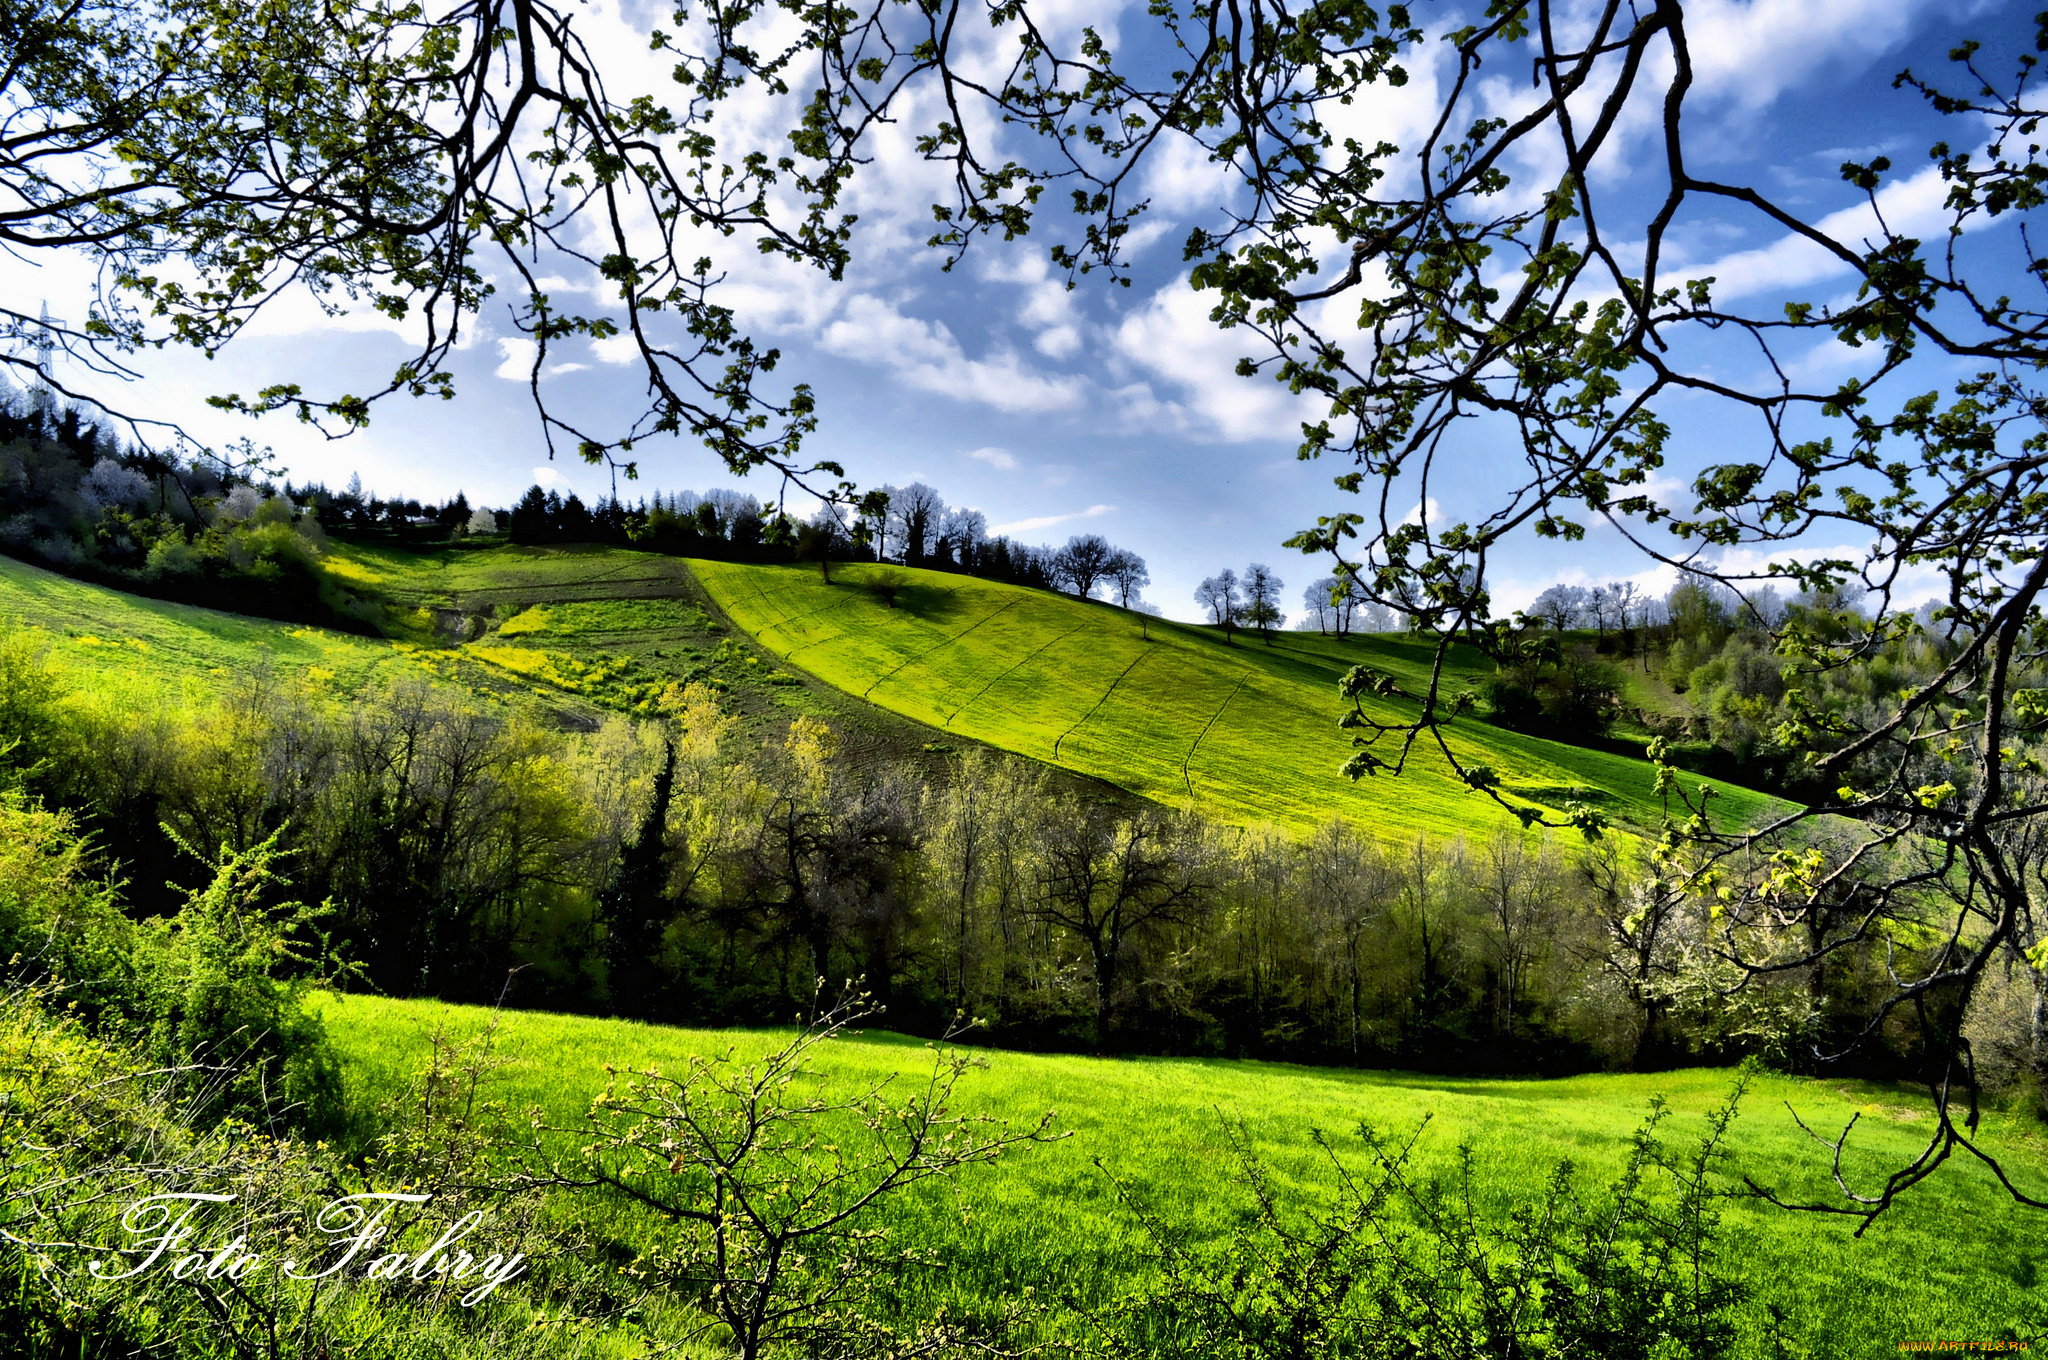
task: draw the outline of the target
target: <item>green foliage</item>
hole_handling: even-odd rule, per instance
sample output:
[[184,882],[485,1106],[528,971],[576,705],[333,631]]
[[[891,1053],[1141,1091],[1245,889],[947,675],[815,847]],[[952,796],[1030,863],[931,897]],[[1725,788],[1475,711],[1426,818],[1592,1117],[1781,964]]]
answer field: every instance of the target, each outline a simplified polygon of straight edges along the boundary
[[1530,648],[1506,663],[1487,682],[1482,693],[1496,721],[1516,730],[1568,738],[1603,734],[1614,719],[1624,681],[1619,666],[1597,655],[1589,643],[1556,648]]
[[[1742,1090],[1740,1082],[1691,1153],[1675,1156],[1656,1136],[1669,1111],[1659,1099],[1629,1141],[1629,1155],[1602,1194],[1589,1195],[1572,1160],[1560,1161],[1539,1192],[1501,1214],[1482,1211],[1473,1150],[1462,1146],[1450,1175],[1422,1180],[1411,1164],[1422,1129],[1404,1143],[1392,1142],[1366,1122],[1357,1130],[1369,1153],[1363,1169],[1349,1168],[1318,1130],[1309,1137],[1327,1156],[1323,1189],[1308,1207],[1261,1162],[1242,1126],[1226,1127],[1244,1219],[1220,1248],[1194,1243],[1155,1216],[1137,1211],[1163,1263],[1158,1282],[1126,1311],[1130,1321],[1112,1353],[1189,1360],[1281,1360],[1326,1355],[1393,1360],[1462,1360],[1471,1356],[1643,1358],[1676,1355],[1712,1360],[1734,1351],[1742,1289],[1731,1273],[1731,1254],[1718,1238],[1717,1171]],[[1140,1203],[1141,1191],[1119,1182],[1126,1205]]]
[[303,1006],[308,988],[326,983],[323,970],[333,967],[316,927],[333,912],[278,899],[288,885],[277,871],[278,839],[276,835],[243,852],[223,848],[212,861],[213,878],[174,914],[138,923],[129,953],[135,973],[136,1000],[130,1009],[143,1052],[162,1064],[196,1063],[218,1074],[208,1085],[208,1098],[254,1122],[285,1122],[314,1132],[333,1131],[343,1120],[341,1077],[319,1018]]
[[[166,1070],[141,1049],[91,1034],[46,991],[10,992],[0,1010],[0,1331],[8,1354],[38,1360],[296,1360],[327,1354],[374,1360],[439,1360],[615,1354],[632,1345],[640,1328],[619,1321],[622,1290],[594,1262],[576,1229],[547,1221],[545,1201],[489,1157],[501,1138],[503,1114],[481,1086],[490,1071],[489,1041],[432,1045],[418,1073],[409,1071],[380,1108],[376,1139],[352,1160],[323,1143],[267,1135],[242,1120],[197,1120],[180,1069]],[[464,1307],[480,1275],[458,1282],[443,1273],[364,1279],[370,1261],[391,1250],[437,1262],[436,1240],[519,1257],[517,1277]],[[334,1200],[367,1192],[413,1194],[425,1202],[387,1202],[382,1233],[340,1278],[292,1278],[287,1259],[314,1273],[337,1262],[347,1247],[321,1231],[343,1225],[349,1206],[330,1210]],[[159,1195],[225,1196],[226,1202],[193,1204],[192,1235],[146,1269],[137,1242],[172,1223],[139,1201]],[[662,1319],[655,1300],[642,1318]]]
[[89,846],[68,815],[0,796],[0,981],[54,987],[107,1040],[133,1043],[142,1057],[163,1070],[189,1070],[185,1092],[205,1115],[331,1131],[343,1116],[339,1070],[318,1018],[303,1006],[326,961],[314,926],[325,913],[280,900],[275,838],[238,854],[224,849],[212,864],[212,880],[172,914],[133,922],[124,912],[113,884],[93,878]]
[[131,927],[121,912],[113,885],[95,877],[87,843],[68,814],[44,809],[16,793],[0,794],[0,967],[15,984],[25,977],[53,977],[65,981],[71,1001],[90,1017],[112,1010],[117,1016],[134,995]]

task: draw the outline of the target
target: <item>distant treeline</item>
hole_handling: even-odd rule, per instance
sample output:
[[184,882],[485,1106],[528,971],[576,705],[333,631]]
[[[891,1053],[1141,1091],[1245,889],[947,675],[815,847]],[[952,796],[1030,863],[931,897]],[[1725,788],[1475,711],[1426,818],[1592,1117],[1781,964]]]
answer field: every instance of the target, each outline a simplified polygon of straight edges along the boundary
[[[808,1000],[815,977],[864,977],[898,1028],[934,1034],[960,1009],[989,1020],[994,1042],[1030,1048],[1255,1056],[1471,1071],[1547,1071],[1719,1060],[1761,1048],[1783,1061],[1872,1024],[1912,944],[1882,939],[1731,991],[1710,975],[1711,902],[1654,875],[1622,845],[1511,830],[1389,845],[1337,822],[1302,840],[1227,827],[1160,809],[1095,805],[1053,786],[1044,767],[998,755],[958,756],[947,776],[842,759],[832,730],[805,717],[763,744],[702,684],[669,692],[650,723],[616,718],[586,735],[535,727],[418,683],[333,701],[284,677],[257,675],[204,709],[170,712],[99,701],[46,658],[29,629],[0,640],[0,774],[81,820],[142,915],[171,910],[212,872],[179,845],[250,851],[275,841],[296,900],[332,903],[322,927],[378,990],[459,1000],[513,1004],[702,1024],[781,1022]],[[1923,1042],[1912,1011],[1892,1011],[1854,1062],[1864,1072],[1917,1076]],[[2025,1047],[2025,1013],[1979,1037],[1979,1063]]]
[[191,460],[128,447],[76,410],[32,393],[0,393],[0,550],[72,575],[133,591],[269,617],[375,632],[384,606],[321,567],[329,534],[409,548],[502,541],[525,545],[602,544],[677,555],[757,562],[886,561],[1087,596],[1101,594],[1148,611],[1141,593],[1149,578],[1143,558],[1096,535],[1077,535],[1057,549],[990,534],[981,512],[949,506],[926,484],[880,488],[878,513],[828,505],[801,522],[737,490],[658,492],[633,503],[607,496],[587,505],[579,496],[532,486],[510,510],[474,506],[465,493],[441,503],[368,493],[357,476],[343,489],[273,480],[264,455],[248,445]]
[[1854,665],[1804,672],[1778,655],[1772,630],[1790,626],[1842,638],[1863,625],[1855,600],[1839,591],[1786,597],[1767,585],[1743,595],[1716,581],[1689,575],[1660,597],[1627,582],[1592,586],[1554,585],[1541,593],[1494,645],[1496,668],[1480,692],[1494,723],[1584,745],[1618,726],[1667,739],[1677,762],[1695,771],[1810,802],[1828,797],[1834,786],[1813,776],[1804,742],[1778,735],[1796,728],[1789,698],[1796,688],[1811,702],[1839,708],[1848,721],[1870,705],[1894,701],[1915,678],[1939,670],[1961,645],[1933,618],[1934,602],[1921,608],[1921,631],[1893,639]]
[[320,570],[325,534],[314,515],[262,482],[261,456],[244,443],[221,456],[190,459],[126,447],[105,427],[38,393],[0,392],[0,551],[85,579],[134,592],[276,618],[369,631],[381,614],[381,606],[362,599]]
[[823,506],[807,520],[799,520],[736,490],[658,492],[631,502],[608,496],[587,504],[576,494],[532,486],[510,510],[473,509],[464,495],[442,505],[408,500],[385,500],[363,492],[359,480],[337,493],[318,483],[286,488],[288,496],[310,505],[330,533],[383,537],[401,545],[418,545],[500,530],[519,545],[601,544],[677,555],[750,562],[886,561],[1090,597],[1099,591],[1129,607],[1146,608],[1140,592],[1150,579],[1143,558],[1096,535],[1075,535],[1064,546],[1028,545],[1003,535],[991,535],[983,512],[949,505],[924,483],[880,487],[882,510],[871,515],[853,507]]

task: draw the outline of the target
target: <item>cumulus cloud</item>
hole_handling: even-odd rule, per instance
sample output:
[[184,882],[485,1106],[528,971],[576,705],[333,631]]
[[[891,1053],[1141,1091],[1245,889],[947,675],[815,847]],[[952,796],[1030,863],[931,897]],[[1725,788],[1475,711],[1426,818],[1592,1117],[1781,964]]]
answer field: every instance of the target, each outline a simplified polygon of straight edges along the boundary
[[1080,378],[1042,373],[1011,352],[996,350],[984,359],[969,358],[945,322],[908,316],[891,303],[868,293],[851,298],[840,317],[825,328],[819,340],[824,351],[849,359],[886,366],[910,387],[979,403],[1012,413],[1044,413],[1076,409],[1085,402],[1086,385]]
[[494,370],[494,376],[509,381],[525,382],[529,379],[538,343],[527,339],[500,337],[497,342],[502,360]]
[[1000,470],[1014,470],[1017,466],[1017,460],[1011,453],[1001,447],[987,446],[970,451],[966,456],[971,459],[984,462]]
[[[1788,234],[1766,247],[1732,253],[1706,264],[1685,267],[1686,277],[1714,277],[1713,294],[1719,300],[1785,290],[1849,272],[1850,265],[1805,237]],[[1894,233],[1925,239],[1945,231],[1948,215],[1944,208],[1948,189],[1937,167],[1931,165],[1908,178],[1885,185],[1877,194],[1877,209]],[[1816,225],[1818,230],[1852,248],[1882,239],[1879,218],[1867,201],[1824,217]],[[1989,225],[1991,218],[1978,218],[1975,225]]]
[[1292,437],[1312,407],[1266,377],[1243,378],[1234,373],[1237,360],[1260,344],[1250,333],[1219,330],[1208,316],[1210,301],[1193,292],[1184,276],[1154,294],[1147,304],[1126,318],[1112,335],[1115,352],[1128,362],[1150,371],[1177,392],[1177,400],[1160,401],[1146,384],[1122,390],[1131,423],[1154,424],[1163,418],[1184,430],[1211,434],[1232,441]]
[[1860,65],[1876,58],[1903,40],[1925,13],[1953,14],[1954,0],[1804,0],[1800,4],[1772,0],[1694,0],[1685,8],[1685,32],[1697,93],[1729,99],[1747,110],[1761,109],[1826,65]]
[[[501,337],[496,341],[502,359],[493,371],[495,377],[526,384],[529,380],[537,346],[535,341],[514,337]],[[542,373],[543,378],[587,370],[591,366],[578,362],[563,362],[543,366]]]

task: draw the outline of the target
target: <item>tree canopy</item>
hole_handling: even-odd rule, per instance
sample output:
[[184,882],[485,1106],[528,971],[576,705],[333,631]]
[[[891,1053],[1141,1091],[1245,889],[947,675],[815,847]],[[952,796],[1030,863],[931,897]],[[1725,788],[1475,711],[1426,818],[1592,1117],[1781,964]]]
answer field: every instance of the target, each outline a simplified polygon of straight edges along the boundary
[[[496,289],[535,345],[529,385],[550,442],[629,466],[637,443],[659,432],[699,436],[735,471],[768,466],[829,495],[851,496],[842,468],[801,453],[817,411],[806,386],[773,387],[778,354],[741,333],[707,249],[724,238],[840,276],[856,240],[841,198],[883,124],[901,119],[951,181],[929,240],[948,269],[984,235],[1023,236],[1058,202],[1056,269],[1128,282],[1127,239],[1144,211],[1140,168],[1170,150],[1228,170],[1233,188],[1182,244],[1192,284],[1251,352],[1239,363],[1323,404],[1302,427],[1301,457],[1336,461],[1342,502],[1291,541],[1441,646],[1468,639],[1512,660],[1524,637],[1491,608],[1496,563],[1523,543],[1612,525],[1646,556],[1742,592],[1780,581],[1812,601],[1862,591],[1860,608],[1789,610],[1772,628],[1796,697],[1787,730],[1838,794],[1763,827],[1724,827],[1668,764],[1670,883],[1711,908],[1708,985],[1735,990],[1881,936],[1914,941],[1890,1003],[1933,1017],[1928,1076],[1941,1116],[1920,1160],[1834,1208],[1870,1215],[1957,1151],[1978,1154],[1961,1016],[1994,965],[2043,971],[2048,931],[2027,886],[2043,871],[2043,588],[2048,585],[2048,398],[2036,376],[2048,362],[2047,257],[2020,231],[2002,261],[1971,247],[1972,228],[2033,217],[2048,200],[2032,79],[2048,18],[2031,21],[2001,71],[1974,41],[1895,80],[1956,129],[1928,150],[1945,195],[1941,230],[1917,238],[1886,218],[1889,159],[1844,160],[1838,172],[1869,206],[1867,235],[1750,185],[1710,179],[1689,147],[1694,56],[1677,0],[1511,3],[1432,34],[1408,6],[1163,0],[1123,19],[1124,55],[1092,26],[1072,34],[1033,4],[754,1],[679,12],[650,41],[673,58],[674,99],[614,97],[570,10],[537,0],[471,0],[423,8],[347,2],[311,9],[274,0],[150,0],[18,7],[0,91],[0,238],[17,251],[84,250],[101,282],[83,323],[5,314],[16,340],[46,336],[110,369],[146,345],[220,347],[289,287],[422,320],[424,338],[378,392],[315,392],[293,379],[213,399],[229,411],[282,410],[345,431],[388,394],[448,395],[451,346]],[[1672,265],[1674,236],[1696,213],[1740,211],[1831,258],[1853,283],[1836,301],[1720,300],[1714,280]],[[1469,701],[1443,689],[1439,664],[1403,721],[1346,713],[1362,747],[1349,772],[1400,771],[1422,745],[1528,823],[1601,830],[1597,812],[1546,813],[1461,763],[1445,731]],[[549,345],[572,336],[629,340],[647,379],[645,406],[600,428],[555,413],[541,381]],[[1344,111],[1439,46],[1438,110],[1409,146],[1347,134]],[[1453,460],[1472,457],[1466,427],[1513,434],[1490,503],[1455,517],[1416,513]],[[1727,456],[1671,482],[1673,401],[1728,409]],[[1659,190],[1607,194],[1597,166],[1626,147],[1633,110],[1653,110]],[[616,289],[600,308],[568,310],[544,286],[553,259],[577,260]],[[735,138],[718,117],[743,89],[791,110],[774,134]],[[1848,664],[1890,655],[1897,684],[1873,694],[1833,683]],[[1483,97],[1486,76],[1528,71],[1533,93],[1504,117]],[[1822,341],[1847,353],[1846,376],[1817,381],[1797,361]],[[1969,364],[1971,377],[1930,390],[1919,377],[1929,356]],[[992,68],[967,38],[994,23],[1009,56]],[[1401,693],[1390,677],[1356,672],[1346,697]],[[1919,616],[1929,577],[1940,605]]]

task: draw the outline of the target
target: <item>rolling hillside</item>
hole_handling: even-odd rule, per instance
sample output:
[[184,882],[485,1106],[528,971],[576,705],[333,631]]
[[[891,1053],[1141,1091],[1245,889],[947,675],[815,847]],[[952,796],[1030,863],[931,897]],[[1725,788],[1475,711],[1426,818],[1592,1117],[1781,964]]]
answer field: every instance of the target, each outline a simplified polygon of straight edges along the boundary
[[[1215,630],[1159,621],[1105,605],[953,574],[887,569],[903,579],[894,608],[863,587],[877,567],[841,566],[828,587],[811,568],[690,562],[624,550],[491,548],[412,553],[337,545],[328,568],[394,603],[402,640],[367,638],[134,597],[0,558],[0,618],[45,629],[57,654],[107,695],[191,704],[264,667],[342,696],[411,676],[533,712],[557,725],[591,729],[605,710],[645,713],[666,684],[709,679],[764,735],[794,712],[819,713],[849,732],[852,753],[939,763],[949,737],[1014,752],[1167,805],[1193,808],[1228,822],[1303,831],[1341,815],[1386,836],[1483,832],[1514,819],[1452,778],[1438,753],[1418,746],[1407,773],[1349,782],[1336,773],[1352,746],[1337,726],[1336,677],[1359,661],[1390,671],[1411,689],[1426,683],[1429,649],[1396,637],[1338,640],[1294,632],[1227,645]],[[1642,761],[1525,736],[1467,717],[1453,728],[1461,758],[1493,767],[1511,797],[1553,809],[1583,799],[1626,827],[1656,824],[1651,769]],[[1723,811],[1747,819],[1773,805],[1765,796],[1724,786]],[[1450,687],[1477,685],[1487,664],[1475,654],[1455,658]],[[714,612],[751,636],[760,650],[721,626]]]
[[[1242,824],[1270,824],[1299,832],[1341,815],[1388,836],[1514,826],[1515,818],[1455,780],[1441,754],[1418,746],[1406,773],[1348,782],[1336,772],[1353,747],[1338,727],[1337,678],[1360,661],[1393,672],[1407,688],[1425,684],[1429,649],[1397,638],[1335,639],[1300,633],[1275,633],[1269,645],[1246,633],[1229,646],[1218,631],[1153,620],[1110,606],[953,574],[888,568],[904,579],[894,606],[863,587],[878,567],[840,566],[827,586],[813,568],[697,562],[691,566],[726,616],[783,660],[869,702],[940,729],[1114,783],[1144,797]],[[1625,824],[1652,826],[1660,815],[1651,767],[1642,761],[1525,736],[1467,717],[1452,728],[1459,759],[1493,767],[1510,797],[1553,809],[1583,799]],[[1721,811],[1738,819],[1760,815],[1773,801],[1747,790],[1722,787]],[[1454,689],[1478,683],[1485,663],[1475,655],[1446,682]],[[1378,713],[1404,717],[1413,704],[1388,700]]]
[[6,557],[0,557],[0,627],[30,627],[42,630],[55,657],[94,692],[112,698],[177,705],[201,702],[262,667],[344,693],[409,677],[429,678],[414,649],[394,642],[145,598],[74,580]]

